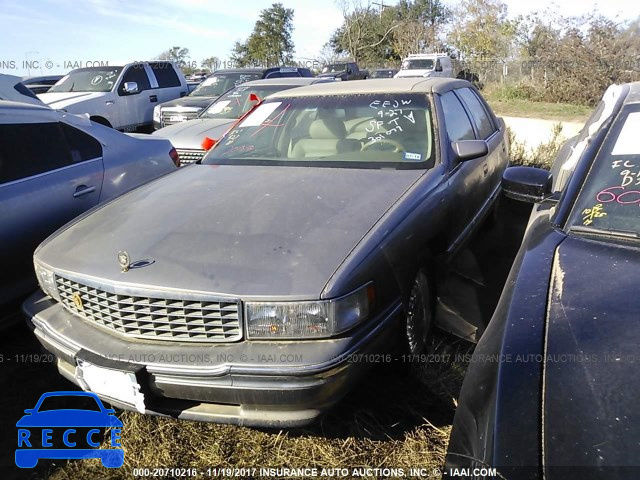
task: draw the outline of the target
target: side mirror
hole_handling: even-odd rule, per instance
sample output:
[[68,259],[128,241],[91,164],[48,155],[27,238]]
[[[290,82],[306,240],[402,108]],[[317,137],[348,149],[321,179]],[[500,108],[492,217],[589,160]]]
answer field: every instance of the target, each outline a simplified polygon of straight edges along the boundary
[[26,414],[32,414],[34,410],[32,409],[25,409],[24,412]]
[[351,68],[347,68],[346,72],[348,73],[346,74],[350,74],[349,75],[353,73],[353,70]]
[[514,166],[506,169],[503,175],[502,182],[502,189],[506,196],[515,200],[531,203],[541,202],[551,195],[552,183],[552,176],[549,171],[540,168],[520,166]]
[[463,141],[452,142],[451,146],[454,152],[456,163],[462,162],[488,155],[488,146],[484,140],[461,140]]
[[113,409],[106,409],[105,408],[104,413],[109,414],[114,414],[115,412],[115,410]]
[[138,86],[136,82],[125,82],[124,85],[124,92],[127,94],[133,94],[138,93]]
[[437,72],[442,72],[443,70],[441,63],[439,61],[436,63],[435,70]]

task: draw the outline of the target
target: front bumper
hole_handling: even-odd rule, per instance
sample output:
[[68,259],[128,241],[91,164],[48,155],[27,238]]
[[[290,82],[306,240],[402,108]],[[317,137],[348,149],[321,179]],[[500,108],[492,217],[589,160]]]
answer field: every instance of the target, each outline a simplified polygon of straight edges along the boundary
[[[99,329],[66,310],[39,290],[24,302],[23,307],[36,336],[46,349],[56,355],[58,368],[64,377],[79,386],[76,376],[76,366],[79,358],[114,370],[134,371],[145,397],[145,413],[170,416],[183,419],[227,423],[250,426],[287,427],[301,426],[312,422],[324,411],[339,401],[368,369],[367,362],[357,361],[367,354],[385,353],[390,347],[389,335],[396,331],[396,321],[401,311],[400,303],[387,309],[352,335],[334,339],[297,341],[246,341],[222,344],[189,344],[177,342],[151,342],[131,339]],[[119,408],[135,410],[132,405],[101,395],[102,399]]]

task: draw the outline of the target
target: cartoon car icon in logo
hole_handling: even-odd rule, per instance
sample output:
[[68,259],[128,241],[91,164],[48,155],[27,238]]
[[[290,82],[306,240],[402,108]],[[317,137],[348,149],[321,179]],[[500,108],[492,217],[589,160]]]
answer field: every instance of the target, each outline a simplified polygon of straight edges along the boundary
[[[90,392],[60,391],[46,393],[41,396],[34,408],[25,410],[26,414],[16,424],[18,431],[18,447],[15,452],[15,464],[21,468],[34,468],[40,459],[69,459],[100,458],[106,468],[118,468],[124,464],[124,452],[120,444],[120,435],[123,424],[114,414],[114,409],[106,409],[96,394]],[[104,438],[101,434],[101,429],[108,429],[109,435],[108,448],[99,448]]]

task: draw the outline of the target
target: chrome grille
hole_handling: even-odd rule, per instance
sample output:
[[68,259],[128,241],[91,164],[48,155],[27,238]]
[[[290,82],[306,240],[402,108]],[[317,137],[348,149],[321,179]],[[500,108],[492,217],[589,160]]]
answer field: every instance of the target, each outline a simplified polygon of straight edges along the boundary
[[162,109],[161,122],[163,127],[165,126],[179,123],[197,118],[199,111],[178,111],[180,112],[172,111],[167,111],[166,109]]
[[176,149],[180,160],[181,166],[191,164],[202,159],[206,153],[204,150],[188,149]]
[[61,277],[56,275],[56,284],[64,307],[82,318],[127,336],[156,340],[190,341],[195,342],[231,342],[241,339],[242,334],[239,304],[235,300],[224,301],[205,299],[172,299],[126,295],[112,293]]

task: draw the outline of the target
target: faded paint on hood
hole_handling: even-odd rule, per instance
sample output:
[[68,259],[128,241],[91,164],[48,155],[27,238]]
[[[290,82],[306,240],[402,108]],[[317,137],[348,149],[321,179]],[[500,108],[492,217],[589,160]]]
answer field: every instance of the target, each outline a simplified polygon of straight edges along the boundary
[[[122,197],[61,232],[36,252],[36,258],[51,267],[116,282],[268,298],[318,298],[330,277],[350,252],[386,211],[426,171],[420,170],[382,170],[299,167],[231,166],[193,165],[142,187]],[[149,265],[122,273],[117,258],[118,251],[127,251],[132,262],[147,260]]]
[[[554,260],[547,332],[543,412],[544,424],[544,465],[549,466],[636,466],[640,457],[640,410],[637,404],[640,397],[640,383],[637,375],[640,364],[640,298],[638,292],[638,271],[640,267],[640,250],[573,237],[569,237],[559,246]],[[566,471],[549,469],[546,478],[565,478]]]

